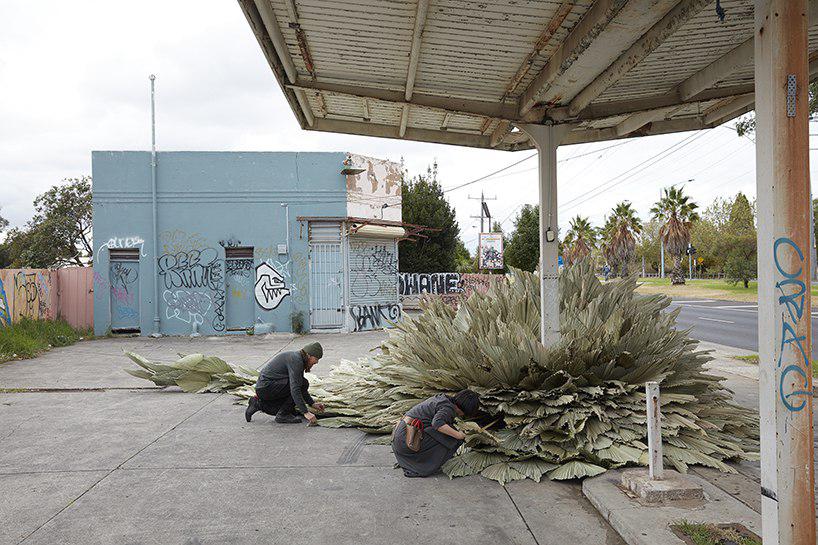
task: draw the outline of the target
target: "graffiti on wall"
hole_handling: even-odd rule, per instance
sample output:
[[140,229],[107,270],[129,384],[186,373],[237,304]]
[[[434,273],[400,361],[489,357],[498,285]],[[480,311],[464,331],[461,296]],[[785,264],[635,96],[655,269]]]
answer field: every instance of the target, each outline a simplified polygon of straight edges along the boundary
[[307,257],[303,255],[296,255],[295,257],[284,262],[271,259],[263,260],[279,273],[283,279],[285,284],[290,291],[289,295],[294,304],[301,306],[306,305],[308,301],[306,289],[301,285],[308,277]]
[[199,325],[203,325],[205,316],[213,305],[211,297],[205,292],[178,290],[174,291],[168,290],[163,291],[163,297],[166,307],[166,317],[170,319],[177,319],[188,324],[195,323]]
[[211,324],[215,331],[223,331],[225,327],[224,312],[225,301],[224,280],[224,268],[218,257],[218,252],[211,247],[200,249],[192,249],[171,254],[162,254],[158,261],[158,273],[162,279],[165,290],[208,290],[214,314]]
[[125,305],[131,305],[135,303],[133,290],[138,279],[138,268],[121,262],[113,262],[111,266],[110,277],[110,288],[112,296],[119,302]]
[[399,278],[399,294],[403,296],[427,294],[445,295],[464,292],[460,273],[400,273]]
[[11,324],[12,320],[9,308],[9,301],[7,296],[5,290],[3,282],[2,277],[0,277],[0,326],[6,326]]
[[51,319],[55,317],[56,312],[52,305],[52,299],[56,294],[52,293],[52,283],[51,272],[46,270],[0,270],[0,328],[18,321],[23,318],[36,319]]
[[199,233],[190,233],[177,229],[173,230],[168,230],[160,232],[158,236],[158,240],[160,247],[161,254],[175,254],[192,250],[201,250],[206,247],[205,240]]
[[286,287],[286,284],[282,275],[267,262],[262,262],[256,268],[256,279],[254,291],[256,303],[264,310],[273,310],[277,308],[283,299],[290,294],[290,289]]
[[356,244],[351,247],[349,271],[350,275],[350,291],[355,298],[389,298],[395,295],[398,271],[398,262],[393,242]]
[[373,305],[362,305],[350,306],[349,310],[354,332],[385,327],[389,326],[399,320],[402,314],[402,309],[400,304],[375,304]]
[[776,364],[779,374],[779,399],[786,409],[791,412],[803,411],[813,394],[809,378],[812,368],[806,346],[806,335],[798,332],[808,331],[811,326],[811,318],[810,309],[806,309],[806,320],[804,316],[807,285],[804,278],[804,254],[798,245],[790,238],[779,238],[774,242],[773,253],[775,266],[781,278],[776,282],[775,287],[780,293],[778,300],[781,336],[778,360]]
[[125,237],[111,237],[99,247],[98,254],[103,249],[107,248],[110,249],[123,249],[138,248],[140,249],[140,253],[143,257],[146,255],[143,250],[144,246],[144,240],[138,236],[127,236]]

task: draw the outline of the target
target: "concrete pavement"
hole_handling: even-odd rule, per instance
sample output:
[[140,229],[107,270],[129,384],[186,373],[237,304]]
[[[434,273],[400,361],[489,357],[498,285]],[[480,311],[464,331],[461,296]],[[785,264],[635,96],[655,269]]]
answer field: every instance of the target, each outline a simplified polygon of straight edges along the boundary
[[300,337],[278,334],[260,337],[178,338],[119,338],[95,340],[52,351],[36,359],[0,365],[0,414],[0,544],[76,543],[179,544],[238,543],[336,544],[443,543],[560,545],[566,543],[622,544],[621,540],[582,495],[577,483],[516,482],[504,487],[480,477],[407,479],[396,469],[389,446],[367,445],[366,436],[355,430],[275,425],[270,417],[259,413],[249,425],[231,396],[216,394],[185,394],[176,389],[161,390],[120,370],[133,365],[121,353],[129,349],[153,359],[173,359],[178,352],[215,354],[232,362],[258,367],[275,352],[319,339],[325,347],[325,357],[316,369],[320,374],[341,359],[363,357],[385,337],[383,331],[348,335],[332,334]]

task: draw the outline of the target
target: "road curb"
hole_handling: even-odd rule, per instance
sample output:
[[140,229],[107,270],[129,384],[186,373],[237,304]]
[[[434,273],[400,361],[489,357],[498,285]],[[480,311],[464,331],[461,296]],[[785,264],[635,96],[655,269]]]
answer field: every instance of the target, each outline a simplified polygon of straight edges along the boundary
[[671,531],[670,526],[683,520],[716,524],[739,523],[759,535],[761,534],[761,516],[746,505],[697,475],[688,473],[687,477],[701,485],[706,498],[705,502],[676,502],[672,505],[667,504],[654,506],[649,506],[626,494],[620,486],[622,469],[609,471],[599,476],[585,479],[582,484],[582,493],[628,545],[680,545],[685,543]]

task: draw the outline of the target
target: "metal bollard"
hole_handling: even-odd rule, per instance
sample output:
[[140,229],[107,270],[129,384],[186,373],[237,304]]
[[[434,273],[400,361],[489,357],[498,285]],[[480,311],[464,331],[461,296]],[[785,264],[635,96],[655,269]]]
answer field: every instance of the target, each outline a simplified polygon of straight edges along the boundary
[[663,473],[663,458],[661,428],[661,414],[659,386],[657,382],[647,382],[645,386],[647,409],[647,428],[649,455],[649,477],[653,480],[658,480],[662,479]]

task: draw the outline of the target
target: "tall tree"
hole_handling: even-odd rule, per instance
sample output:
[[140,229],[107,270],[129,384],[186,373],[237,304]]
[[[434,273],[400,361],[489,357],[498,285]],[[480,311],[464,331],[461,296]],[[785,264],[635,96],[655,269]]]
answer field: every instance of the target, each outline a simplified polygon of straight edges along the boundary
[[739,192],[733,202],[728,223],[719,239],[719,251],[726,256],[724,267],[724,272],[731,284],[741,282],[745,288],[749,288],[749,281],[757,277],[757,241],[753,209],[747,197]]
[[698,218],[697,209],[698,205],[690,200],[688,196],[684,194],[684,189],[673,186],[663,189],[663,195],[651,210],[653,218],[662,222],[660,236],[666,251],[675,260],[671,276],[671,282],[675,285],[685,285],[685,277],[681,263],[686,251],[690,244],[690,235],[693,222]]
[[564,244],[566,247],[564,254],[566,264],[569,265],[579,262],[588,256],[596,245],[597,233],[590,223],[588,218],[577,215],[569,222],[569,228],[564,239]]
[[603,231],[603,239],[605,243],[603,254],[615,274],[618,269],[621,276],[628,276],[628,264],[635,254],[636,241],[642,231],[642,224],[630,202],[624,201],[617,204],[614,208],[611,215],[606,221]]
[[39,196],[34,201],[35,215],[23,228],[14,228],[8,232],[5,243],[8,259],[12,266],[37,268],[60,267],[72,264],[81,266],[91,262],[93,258],[92,223],[91,177],[86,176],[79,178],[69,178],[64,180],[64,184],[55,186]]
[[1,233],[8,227],[9,223],[7,219],[0,215],[0,233]]
[[445,198],[437,177],[439,173],[435,162],[424,174],[418,175],[410,180],[403,179],[401,183],[402,197],[402,216],[404,222],[437,229],[416,241],[409,240],[401,241],[399,249],[399,266],[401,272],[453,272],[457,266],[457,248],[459,229],[454,210]]
[[514,230],[510,236],[505,251],[505,264],[509,267],[515,267],[526,271],[533,272],[539,263],[539,206],[524,205],[516,217]]

